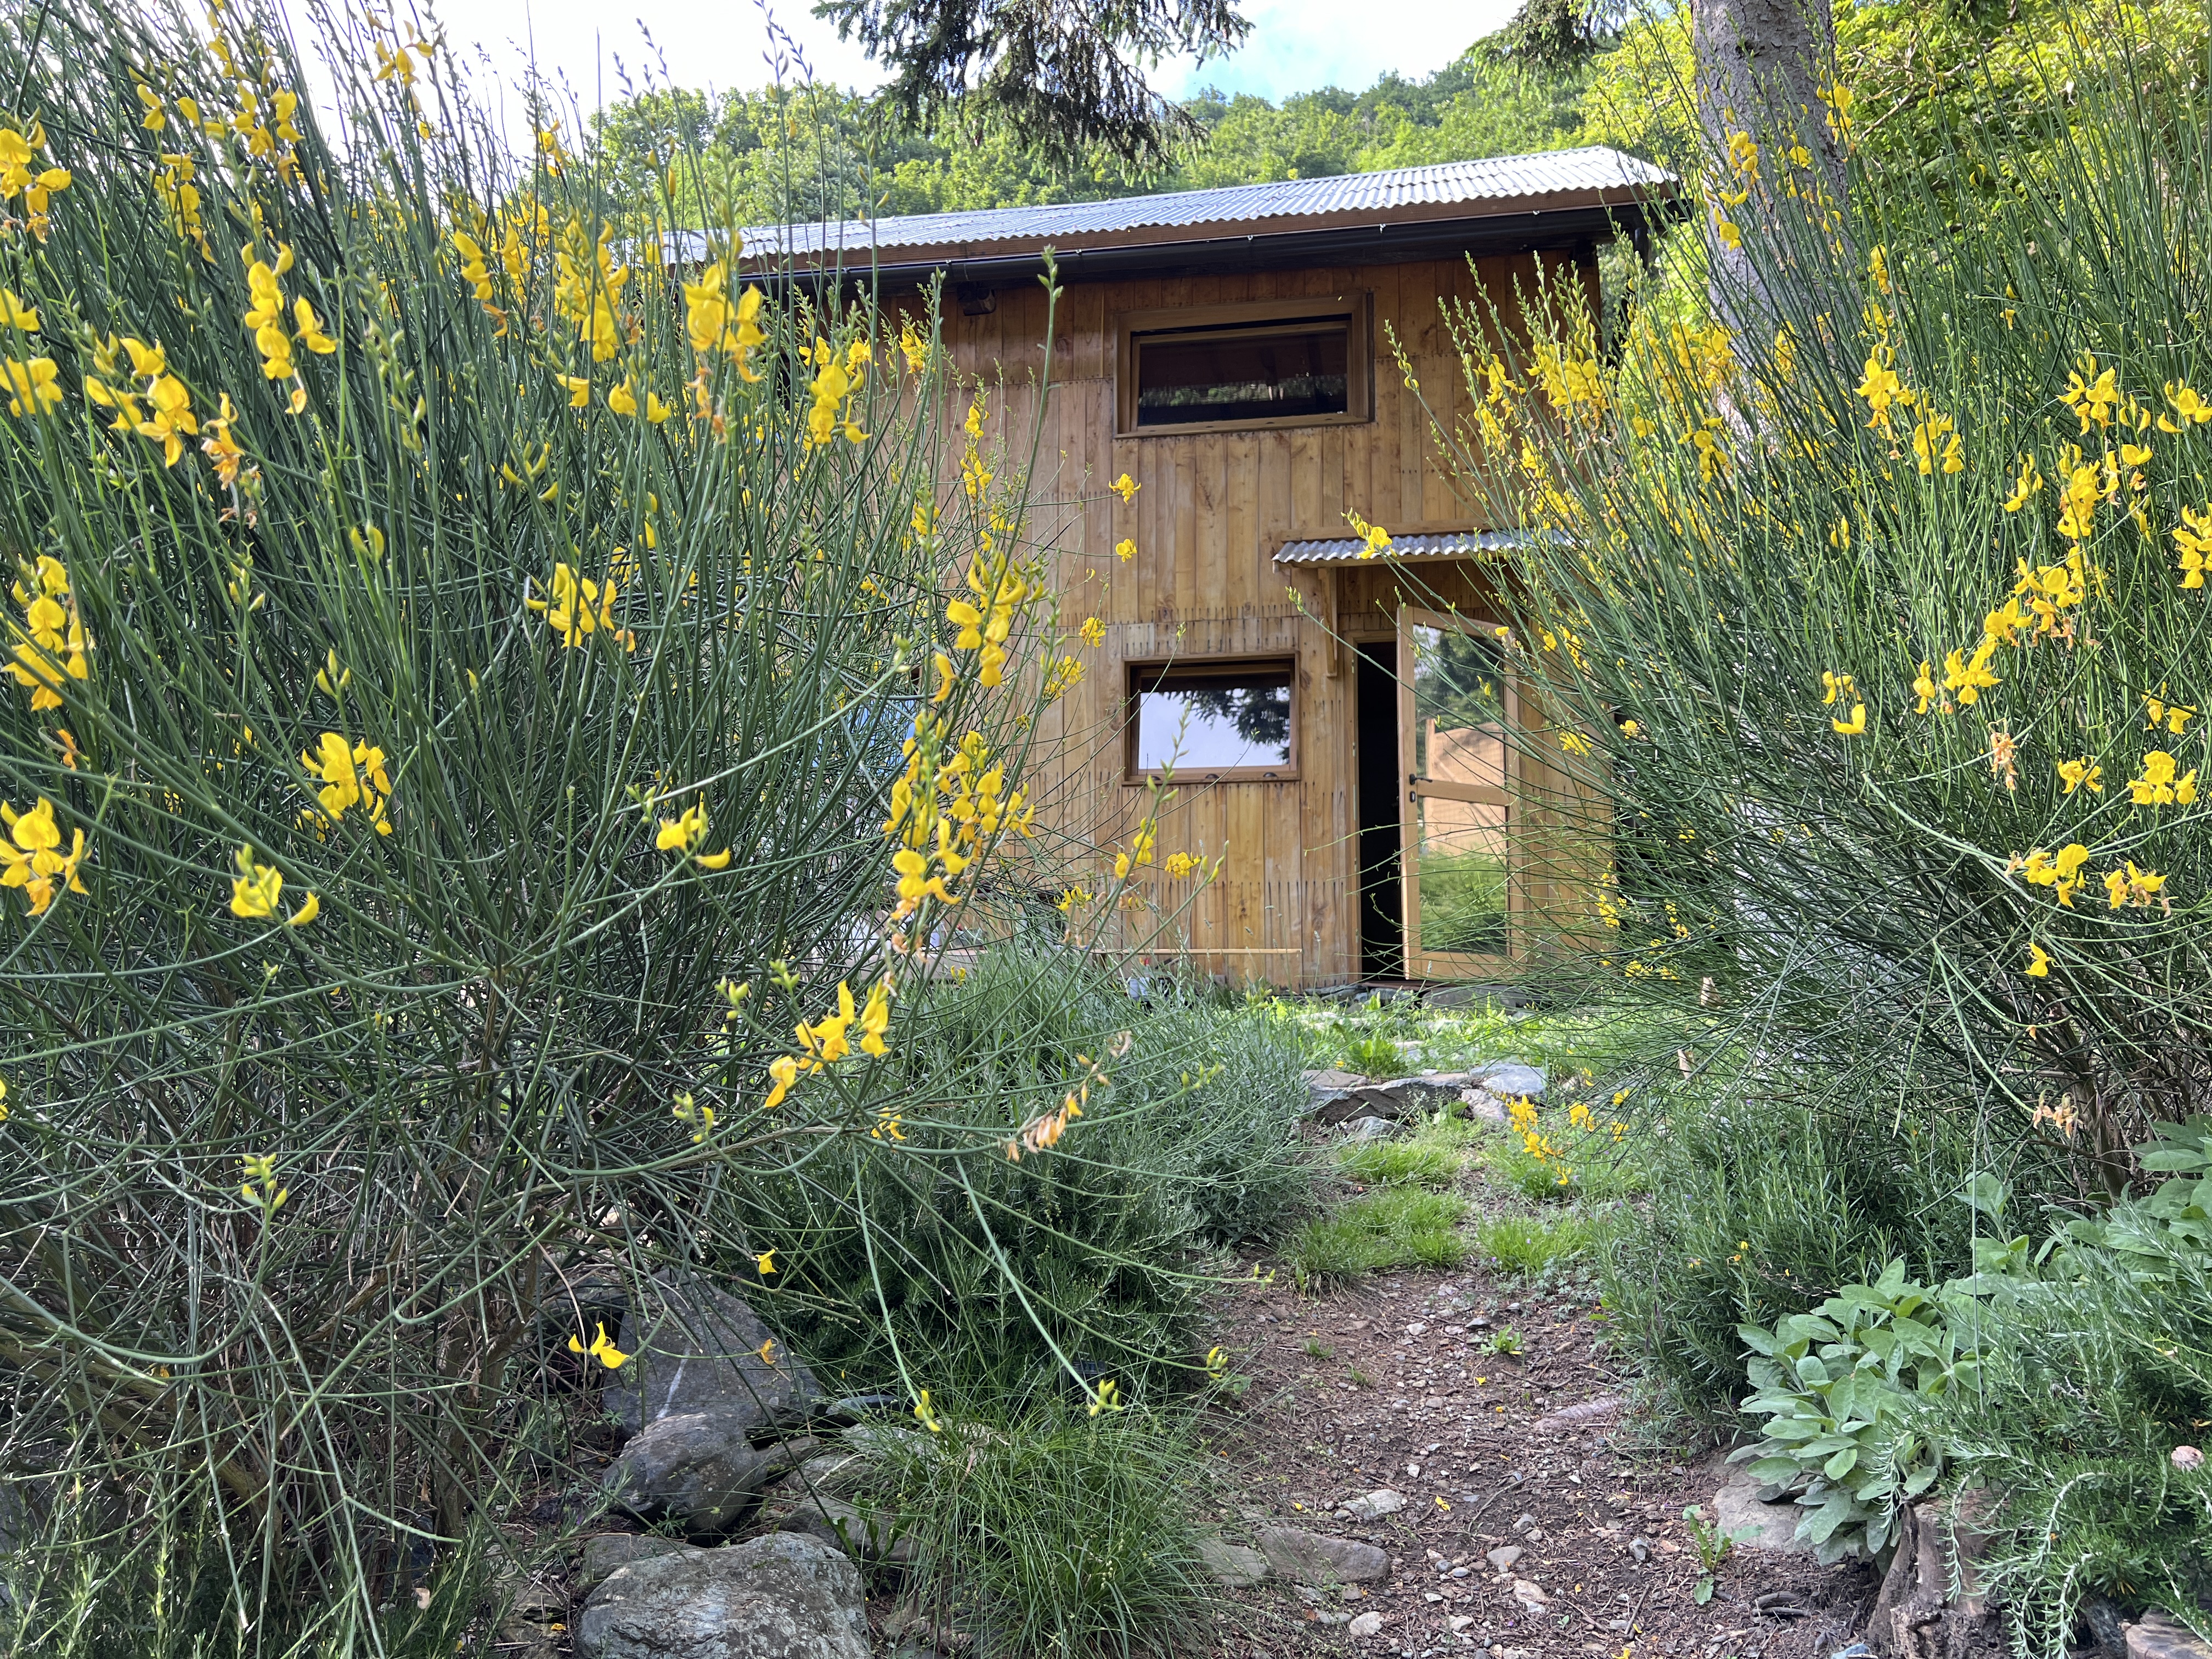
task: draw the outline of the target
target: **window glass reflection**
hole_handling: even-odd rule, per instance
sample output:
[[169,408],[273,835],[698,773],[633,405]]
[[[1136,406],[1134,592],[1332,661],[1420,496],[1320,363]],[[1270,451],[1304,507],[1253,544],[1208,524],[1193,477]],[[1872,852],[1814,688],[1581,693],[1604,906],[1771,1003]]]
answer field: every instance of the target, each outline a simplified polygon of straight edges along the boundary
[[1287,769],[1291,757],[1291,679],[1289,671],[1262,670],[1233,677],[1169,672],[1141,681],[1137,693],[1136,740],[1138,770],[1152,771],[1170,766],[1186,772]]

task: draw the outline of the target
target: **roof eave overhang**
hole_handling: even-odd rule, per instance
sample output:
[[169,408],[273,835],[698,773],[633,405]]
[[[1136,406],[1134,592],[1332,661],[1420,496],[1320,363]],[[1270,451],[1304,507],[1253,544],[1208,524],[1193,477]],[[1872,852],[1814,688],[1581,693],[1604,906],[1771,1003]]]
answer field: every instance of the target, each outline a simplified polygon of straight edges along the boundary
[[[1593,245],[1678,213],[1672,186],[1593,193],[1595,199],[1546,199],[1539,205],[1412,216],[1399,211],[1388,219],[1313,224],[1178,227],[1139,242],[1119,232],[1112,238],[1054,240],[1050,246],[1061,281],[1085,281],[1139,276],[1170,277],[1303,266],[1397,263]],[[865,245],[755,265],[749,273],[755,281],[817,283],[827,278],[892,288],[922,285],[939,271],[951,283],[994,284],[1030,281],[1042,270],[1044,246],[987,244],[885,250],[876,258]]]

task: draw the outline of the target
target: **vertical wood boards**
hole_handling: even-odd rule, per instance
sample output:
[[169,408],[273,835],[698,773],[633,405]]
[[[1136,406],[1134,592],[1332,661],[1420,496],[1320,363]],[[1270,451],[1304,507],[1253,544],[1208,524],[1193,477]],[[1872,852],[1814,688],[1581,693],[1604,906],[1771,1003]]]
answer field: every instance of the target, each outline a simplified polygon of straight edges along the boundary
[[[1049,325],[1041,288],[1002,289],[994,313],[944,318],[944,337],[961,373],[991,385],[992,433],[1024,449],[1048,326],[1055,374],[1035,480],[1037,539],[1050,542],[1065,630],[1095,615],[1107,629],[1103,647],[1067,644],[1088,668],[1059,710],[1059,742],[1045,757],[1034,789],[1069,860],[1066,875],[1102,892],[1115,855],[1148,813],[1158,812],[1158,858],[1187,851],[1224,860],[1211,883],[1146,872],[1152,908],[1118,920],[1110,935],[1227,977],[1297,984],[1342,982],[1358,970],[1354,672],[1349,651],[1332,677],[1323,618],[1333,590],[1344,638],[1390,636],[1401,600],[1485,617],[1498,573],[1465,562],[1290,570],[1273,562],[1285,540],[1347,537],[1347,510],[1391,530],[1479,526],[1432,454],[1430,411],[1447,427],[1468,406],[1439,302],[1510,312],[1537,272],[1534,256],[1449,261],[1067,284]],[[1115,416],[1116,315],[1127,311],[1360,292],[1373,295],[1372,420],[1335,425],[1118,436]],[[1170,658],[1279,657],[1292,661],[1298,774],[1295,781],[1181,784],[1164,800],[1123,775],[1127,663]],[[1395,331],[1430,406],[1405,386],[1390,343]],[[1127,504],[1107,487],[1125,471],[1143,487]],[[954,404],[946,440],[957,442],[965,399]],[[1125,537],[1137,544],[1127,563],[1113,550]],[[1601,858],[1554,861],[1595,870]]]

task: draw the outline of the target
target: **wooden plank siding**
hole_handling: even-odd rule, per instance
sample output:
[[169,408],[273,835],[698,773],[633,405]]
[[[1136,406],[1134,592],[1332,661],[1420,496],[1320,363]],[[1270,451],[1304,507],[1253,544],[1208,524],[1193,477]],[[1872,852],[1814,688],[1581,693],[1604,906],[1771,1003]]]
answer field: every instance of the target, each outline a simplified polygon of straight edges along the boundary
[[[1358,976],[1354,659],[1344,651],[1334,672],[1323,626],[1334,581],[1341,635],[1350,640],[1392,636],[1401,581],[1385,563],[1337,571],[1276,567],[1272,556],[1285,540],[1346,536],[1346,509],[1391,529],[1485,526],[1437,465],[1426,416],[1391,355],[1394,330],[1437,416],[1449,426],[1468,406],[1440,302],[1510,304],[1537,275],[1536,253],[1468,263],[1446,261],[1074,283],[1064,289],[1054,327],[1054,371],[1031,497],[1049,503],[1030,528],[1032,539],[1057,548],[1050,564],[1069,629],[1093,614],[1106,626],[1103,648],[1073,646],[1088,671],[1041,727],[1046,759],[1034,782],[1047,843],[1065,848],[1068,873],[1096,889],[1152,799],[1124,776],[1125,665],[1133,660],[1255,655],[1292,659],[1297,778],[1179,785],[1159,819],[1158,857],[1185,851],[1224,860],[1212,883],[1146,872],[1153,910],[1131,919],[1125,939],[1157,927],[1161,950],[1227,976],[1294,984],[1339,983]],[[1372,295],[1372,419],[1357,423],[1127,436],[1116,434],[1115,318],[1125,311],[1363,293]],[[996,289],[994,310],[972,318],[948,301],[941,334],[960,376],[988,386],[992,432],[1025,449],[1048,325],[1046,295],[1033,284]],[[1485,616],[1489,573],[1469,563],[1420,566],[1419,602]],[[1125,471],[1142,488],[1127,505],[1106,486]],[[1138,548],[1126,564],[1113,551],[1124,536]],[[957,441],[964,395],[945,428]]]

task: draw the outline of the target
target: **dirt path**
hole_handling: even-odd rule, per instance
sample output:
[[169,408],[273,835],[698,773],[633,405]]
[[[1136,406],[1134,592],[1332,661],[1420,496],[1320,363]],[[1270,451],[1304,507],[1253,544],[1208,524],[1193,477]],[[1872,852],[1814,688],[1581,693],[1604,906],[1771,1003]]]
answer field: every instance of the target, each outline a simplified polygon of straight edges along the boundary
[[[1381,1546],[1392,1559],[1389,1579],[1360,1589],[1314,1590],[1273,1578],[1231,1594],[1235,1609],[1220,1625],[1217,1650],[1227,1659],[1335,1652],[1413,1656],[1486,1652],[1497,1659],[1824,1659],[1851,1641],[1875,1588],[1866,1569],[1821,1569],[1806,1556],[1740,1549],[1723,1566],[1709,1601],[1692,1599],[1703,1573],[1684,1508],[1713,1505],[1716,1481],[1708,1444],[1653,1452],[1621,1428],[1619,1377],[1589,1298],[1528,1303],[1515,1283],[1466,1271],[1393,1273],[1310,1300],[1283,1281],[1241,1292],[1224,1309],[1218,1339],[1253,1382],[1209,1448],[1228,1496],[1217,1516],[1225,1539],[1244,1543],[1264,1524],[1284,1523]],[[1369,1520],[1344,1509],[1350,1500],[1385,1489],[1406,1499],[1396,1511]],[[1491,1334],[1510,1324],[1522,1341],[1519,1358],[1492,1352]],[[1491,1554],[1520,1549],[1502,1572]]]

